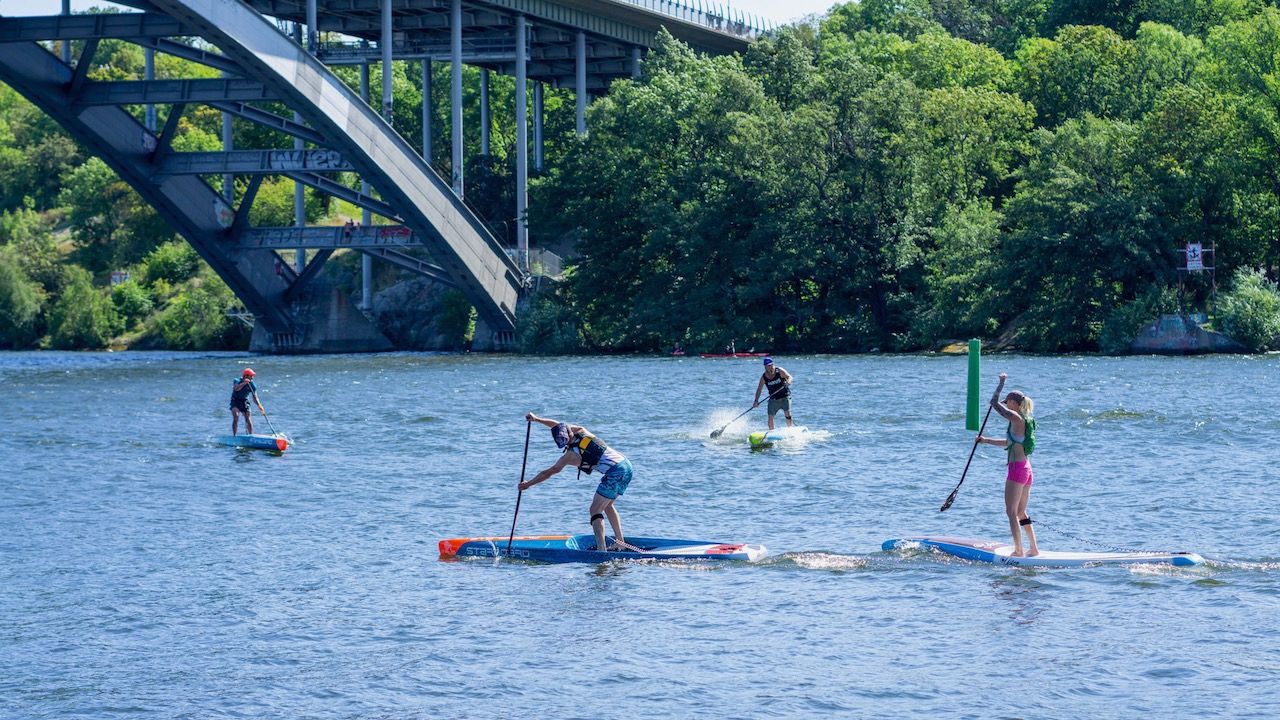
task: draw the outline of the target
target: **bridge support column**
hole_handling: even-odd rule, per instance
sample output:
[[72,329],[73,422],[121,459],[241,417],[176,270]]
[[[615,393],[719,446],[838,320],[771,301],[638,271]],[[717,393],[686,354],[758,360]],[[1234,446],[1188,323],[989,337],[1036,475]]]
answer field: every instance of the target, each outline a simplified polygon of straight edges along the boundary
[[[60,41],[60,55],[62,62],[69,65],[71,61],[71,47],[70,40],[64,39]],[[61,15],[71,15],[71,5],[70,0],[62,0],[61,7]]]
[[451,17],[451,100],[452,126],[452,171],[454,192],[460,197],[464,197],[463,132],[462,83],[462,13],[461,0],[452,0]]
[[533,134],[534,156],[534,167],[539,173],[544,169],[543,146],[543,122],[544,118],[543,99],[543,83],[535,81],[533,87]]
[[433,164],[432,137],[432,80],[433,64],[431,58],[422,60],[422,70],[423,74],[422,87],[422,156],[428,165]]
[[[155,80],[155,50],[149,47],[144,49],[144,79],[149,82]],[[147,104],[145,111],[145,125],[148,130],[154,134],[157,127],[157,119],[156,108],[154,104]]]
[[490,126],[489,87],[490,71],[486,68],[481,70],[480,81],[480,95],[481,155],[488,158],[491,154],[490,143]]
[[638,46],[632,48],[630,68],[631,77],[637,80],[640,76],[640,66],[642,58],[642,49]]
[[382,0],[381,31],[379,43],[381,53],[382,81],[382,114],[388,125],[394,127],[393,120],[393,96],[392,92],[393,82],[393,27],[392,0]]
[[[362,254],[361,261],[361,276],[362,280],[361,309],[366,312],[372,311],[372,258],[367,254]],[[368,104],[370,97],[370,80],[369,65],[367,61],[361,63],[360,72],[360,90],[362,99]],[[368,209],[362,209],[362,225],[367,227],[372,224],[372,215]],[[367,181],[362,179],[361,189],[362,194],[366,195],[370,194],[370,187]],[[362,46],[367,49],[368,45],[367,41],[362,41]]]
[[576,61],[575,65],[576,105],[576,126],[578,135],[586,135],[585,113],[587,93],[586,86],[586,39],[585,32],[578,30],[576,40]]
[[[295,226],[301,229],[306,226],[304,184],[295,180],[294,195]],[[306,264],[306,251],[302,248],[296,248],[294,259],[295,272],[300,274],[304,271]],[[302,28],[299,24],[294,24],[294,41],[303,44]],[[300,137],[294,137],[293,148],[300,151],[305,149],[305,143]],[[293,112],[293,122],[303,125],[303,119],[299,113]]]
[[313,55],[317,52],[319,37],[318,21],[317,0],[307,0],[306,5],[307,42],[306,47]]
[[[232,114],[223,111],[222,116],[222,144],[224,153],[234,150],[234,145],[232,121]],[[223,180],[222,195],[228,206],[231,206],[234,200],[234,175],[228,173],[223,175]],[[223,77],[230,77],[229,73],[223,72]]]
[[515,117],[517,145],[516,152],[516,219],[518,262],[521,268],[527,271],[529,267],[529,254],[527,215],[527,178],[528,174],[527,165],[528,152],[527,141],[528,128],[527,67],[527,31],[525,15],[517,15],[515,26],[516,39],[515,50],[516,87],[515,92]]
[[[304,184],[295,180],[294,195],[295,225],[300,229],[306,227]],[[302,248],[296,248],[294,263],[296,272],[301,274],[306,266],[306,251]],[[305,142],[300,138],[295,137],[293,145],[294,149],[300,151],[305,149]],[[303,124],[301,115],[295,112],[293,116],[295,123]]]

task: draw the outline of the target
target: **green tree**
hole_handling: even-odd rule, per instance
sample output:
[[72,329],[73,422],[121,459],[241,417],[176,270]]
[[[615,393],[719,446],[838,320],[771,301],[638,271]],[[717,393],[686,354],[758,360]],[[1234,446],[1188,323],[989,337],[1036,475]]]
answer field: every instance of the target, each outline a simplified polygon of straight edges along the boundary
[[61,295],[51,311],[50,322],[51,341],[54,347],[61,349],[98,349],[106,346],[109,340],[123,329],[123,324],[112,302],[98,289],[93,286],[90,274],[78,266],[69,266],[66,271],[68,279]]
[[1222,297],[1219,313],[1223,332],[1255,352],[1269,348],[1280,333],[1280,292],[1275,283],[1269,281],[1261,270],[1242,268],[1235,273],[1231,291]]
[[43,296],[37,285],[26,278],[20,267],[10,259],[9,253],[0,252],[0,348],[12,349],[28,347],[38,338],[39,334]]
[[1114,31],[1104,27],[1071,25],[1062,28],[1053,40],[1042,38],[1026,41],[1017,52],[1015,78],[1022,97],[1036,107],[1042,124],[1051,126],[1088,113],[1103,117],[1128,118],[1135,106],[1132,91],[1136,53],[1134,47]]
[[1004,300],[1005,320],[1020,316],[1023,344],[1034,349],[1048,352],[1094,348],[1106,311],[1135,297],[1142,289],[1169,276],[1175,266],[1171,248],[1150,209],[1155,205],[1149,182],[1138,168],[1138,129],[1131,124],[1088,117],[1067,121],[1056,131],[1039,130],[1036,137],[1037,153],[1020,173],[1015,195],[1006,206],[1010,231],[1003,246],[1002,265],[993,282]]

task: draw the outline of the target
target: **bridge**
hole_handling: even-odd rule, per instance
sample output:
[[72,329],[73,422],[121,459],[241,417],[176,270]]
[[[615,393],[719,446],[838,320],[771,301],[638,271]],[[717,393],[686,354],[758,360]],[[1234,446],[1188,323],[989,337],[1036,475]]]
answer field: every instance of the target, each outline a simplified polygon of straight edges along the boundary
[[[517,302],[529,283],[527,213],[530,83],[532,87],[534,164],[541,169],[544,87],[574,92],[577,131],[585,134],[585,107],[615,79],[634,76],[661,28],[702,52],[742,52],[765,23],[702,0],[116,0],[137,12],[72,16],[64,0],[62,15],[0,18],[0,79],[32,101],[121,177],[211,265],[255,318],[252,350],[277,353],[367,351],[391,347],[368,318],[372,294],[372,262],[379,260],[458,288],[478,310],[476,348],[500,349],[514,338]],[[464,63],[480,67],[481,153],[488,154],[490,123],[488,83],[492,71],[515,77],[516,168],[515,247],[505,247],[465,200],[462,95]],[[369,65],[395,62],[423,63],[422,137],[416,146],[392,127],[392,72],[384,72],[379,102],[370,100]],[[452,148],[447,177],[437,170],[432,153],[431,69],[434,62],[449,62]],[[106,38],[136,43],[146,51],[146,79],[133,81],[91,81],[97,45]],[[268,175],[295,182],[295,224],[290,227],[254,227],[248,220],[258,190]],[[171,146],[182,116],[201,104],[223,113],[221,152],[179,152]],[[319,271],[334,252],[343,248],[362,253],[362,312],[320,279]],[[344,200],[361,209],[362,223],[345,227],[308,227],[303,210],[304,188]],[[235,148],[232,141],[235,123],[253,123],[292,139],[292,147]],[[155,54],[169,54],[216,71],[203,77],[156,78]],[[355,64],[362,68],[359,93],[346,85],[332,67]],[[358,188],[342,183],[336,173],[359,177]]]

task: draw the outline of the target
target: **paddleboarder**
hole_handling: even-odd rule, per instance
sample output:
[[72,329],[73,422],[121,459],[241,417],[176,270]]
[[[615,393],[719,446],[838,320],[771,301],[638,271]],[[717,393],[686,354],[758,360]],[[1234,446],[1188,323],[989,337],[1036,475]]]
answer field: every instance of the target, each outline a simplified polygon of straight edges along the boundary
[[[1004,496],[1007,515],[1015,549],[1011,556],[1018,557],[1033,557],[1039,554],[1032,522],[1027,513],[1033,475],[1028,455],[1033,452],[1035,443],[1035,422],[1033,416],[1034,402],[1021,391],[1012,390],[1001,403],[1000,397],[1007,378],[1007,373],[1000,373],[998,386],[990,401],[992,409],[1008,420],[1009,424],[1005,437],[986,437],[978,435],[977,442],[1005,448],[1008,454],[1006,483]],[[1024,530],[1029,544],[1028,551],[1024,553],[1022,538]]]
[[782,411],[788,427],[795,426],[791,413],[791,405],[790,388],[793,378],[786,370],[775,364],[771,357],[765,357],[763,361],[764,371],[758,383],[752,408],[759,407],[761,391],[768,388],[767,420],[769,430],[774,429],[774,416],[778,411]]
[[603,520],[607,517],[614,532],[616,543],[612,549],[632,549],[625,542],[620,518],[614,503],[625,491],[634,474],[631,462],[616,450],[606,445],[584,427],[537,416],[531,412],[525,415],[527,421],[540,423],[550,428],[553,439],[563,453],[559,460],[530,479],[519,483],[519,489],[523,491],[548,479],[571,465],[588,474],[598,470],[602,475],[589,509],[591,526],[595,537],[596,551],[606,551]]
[[253,435],[253,427],[249,402],[250,395],[261,412],[265,415],[265,411],[257,395],[257,390],[254,382],[255,372],[250,368],[245,368],[240,379],[233,382],[233,388],[230,401],[230,408],[232,416],[232,436],[238,434],[238,421],[241,413],[244,417],[248,435]]

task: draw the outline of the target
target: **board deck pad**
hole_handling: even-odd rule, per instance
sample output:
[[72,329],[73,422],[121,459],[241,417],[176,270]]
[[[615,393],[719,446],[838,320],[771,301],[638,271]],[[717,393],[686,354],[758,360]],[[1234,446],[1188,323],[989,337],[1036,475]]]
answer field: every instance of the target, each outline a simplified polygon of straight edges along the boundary
[[1101,552],[1041,550],[1035,557],[1012,557],[1013,547],[1009,542],[942,536],[917,537],[885,540],[881,549],[887,551],[906,549],[915,546],[930,548],[955,557],[973,561],[1014,566],[1079,567],[1098,565],[1166,564],[1177,566],[1189,566],[1201,564],[1204,560],[1199,554],[1188,552],[1149,551],[1117,551]]

